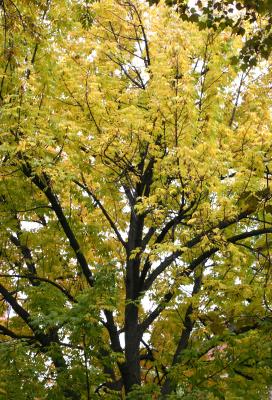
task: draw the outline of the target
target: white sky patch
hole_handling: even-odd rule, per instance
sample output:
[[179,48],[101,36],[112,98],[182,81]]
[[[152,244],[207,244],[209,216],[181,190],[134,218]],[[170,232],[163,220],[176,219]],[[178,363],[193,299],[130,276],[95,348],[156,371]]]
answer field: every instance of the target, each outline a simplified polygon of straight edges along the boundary
[[125,347],[125,333],[123,332],[122,331],[119,335],[120,344],[123,350]]
[[87,60],[90,62],[93,62],[95,59],[97,54],[96,50],[94,50],[87,56]]
[[145,294],[142,300],[141,301],[141,305],[142,305],[144,310],[146,313],[151,311],[155,306],[155,303],[154,302],[150,300],[150,297],[148,293],[145,293]]
[[188,2],[188,6],[191,7],[192,7],[196,6],[197,0],[189,0]]
[[22,230],[29,231],[29,232],[34,231],[36,231],[42,228],[44,226],[41,223],[33,221],[21,221],[21,226]]

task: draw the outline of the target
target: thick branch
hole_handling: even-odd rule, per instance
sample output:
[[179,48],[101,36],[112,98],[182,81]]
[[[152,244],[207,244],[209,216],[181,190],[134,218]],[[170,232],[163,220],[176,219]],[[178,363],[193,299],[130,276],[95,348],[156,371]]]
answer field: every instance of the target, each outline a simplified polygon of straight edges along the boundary
[[114,322],[113,316],[112,312],[108,310],[104,310],[104,314],[107,322],[104,325],[107,329],[110,337],[112,350],[115,352],[119,352],[119,353],[123,352],[122,347],[121,348],[118,332],[116,326]]
[[34,174],[33,173],[29,165],[24,164],[22,169],[24,173],[27,177],[31,178],[32,182],[41,190],[43,191],[51,205],[62,227],[65,234],[69,241],[70,245],[74,251],[75,255],[80,266],[86,279],[90,286],[93,286],[94,280],[90,269],[86,259],[80,248],[79,242],[77,240],[74,233],[71,228],[66,217],[65,216],[59,201],[57,197],[53,192],[50,186],[50,181],[49,177],[44,174],[42,178]]
[[[20,238],[20,233],[22,232],[19,232],[18,237],[13,236],[15,235],[10,235],[10,239],[13,244],[21,251],[23,258],[25,262],[30,275],[35,276],[37,273],[34,261],[33,260],[31,252],[28,246],[22,244]],[[31,277],[29,278],[33,286],[38,286],[39,284],[40,283],[33,278]]]
[[[183,328],[181,334],[172,362],[172,366],[176,365],[179,362],[181,354],[188,346],[189,341],[195,322],[192,318],[192,314],[194,309],[192,301],[187,308],[184,319],[183,324]],[[192,297],[199,293],[201,288],[202,280],[202,274],[195,276],[195,280],[193,289],[192,293]],[[172,383],[168,376],[166,379],[162,387],[161,392],[163,396],[169,394],[172,390]]]
[[169,292],[165,294],[163,300],[148,316],[139,326],[141,333],[144,333],[145,331],[155,320],[165,308],[166,306],[174,296],[174,292],[170,291]]
[[19,335],[12,331],[6,327],[0,324],[0,334],[6,336],[7,336],[13,339],[21,339],[34,340],[37,339],[33,336],[25,335]]
[[[141,332],[144,332],[149,326],[160,314],[165,308],[167,304],[173,297],[173,293],[174,292],[170,291],[164,295],[164,299],[149,315],[140,325]],[[188,276],[199,266],[218,251],[219,251],[219,247],[215,247],[210,249],[203,253],[192,262],[181,275],[184,274]],[[227,239],[227,243],[235,243],[241,240],[246,238],[258,236],[264,234],[272,233],[272,228],[264,228],[262,229],[255,230],[248,232],[244,232],[240,234],[234,236]],[[196,279],[193,294],[197,293],[200,289],[201,283]],[[170,259],[171,256],[167,258],[167,263]]]
[[[148,290],[157,277],[169,266],[177,259],[178,259],[183,252],[180,250],[179,250],[169,255],[171,256],[166,257],[159,265],[148,277],[145,281],[143,287],[143,291],[144,291]],[[152,266],[149,263],[150,267]]]
[[[226,241],[229,243],[233,243],[233,244],[241,240],[252,237],[260,236],[260,235],[272,233],[272,228],[261,228],[263,229],[258,229],[251,231],[242,233],[229,238]],[[210,257],[216,253],[220,249],[217,247],[215,247],[210,249],[203,253],[192,262],[186,270],[186,275],[188,275],[198,266]]]
[[23,320],[32,331],[34,333],[35,337],[41,344],[45,349],[51,342],[51,338],[47,335],[45,335],[39,331],[39,330],[36,326],[35,327],[31,321],[31,317],[30,315],[18,302],[6,288],[0,283],[0,292],[4,298],[6,302],[10,305],[16,314],[23,319]]
[[[191,319],[191,315],[193,311],[193,307],[192,302],[188,307],[186,311],[184,322],[184,327],[174,356],[173,359],[172,365],[174,365],[178,362],[181,352],[186,348],[187,348],[190,335],[194,325],[194,321]],[[192,297],[199,293],[202,283],[202,273],[197,276],[196,275],[192,293]]]
[[53,335],[55,336],[57,335],[55,330],[52,330],[51,335],[46,335],[39,331],[39,329],[32,323],[30,314],[24,309],[7,289],[1,284],[0,285],[0,292],[4,298],[6,302],[10,305],[16,314],[23,319],[23,320],[32,331],[34,333],[35,337],[41,344],[45,349],[50,344],[52,340],[51,336]]
[[29,327],[34,331],[33,329],[33,325],[31,323],[30,319],[30,315],[17,301],[7,289],[0,283],[0,292],[4,298],[10,305],[14,311],[18,314]]

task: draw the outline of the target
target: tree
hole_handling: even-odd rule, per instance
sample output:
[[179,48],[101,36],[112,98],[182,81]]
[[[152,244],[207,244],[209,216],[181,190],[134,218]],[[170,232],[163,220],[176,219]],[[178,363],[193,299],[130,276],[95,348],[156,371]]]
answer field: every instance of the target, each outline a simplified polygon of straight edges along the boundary
[[[242,69],[246,69],[248,66],[257,65],[260,58],[268,58],[271,52],[272,44],[271,21],[272,23],[272,3],[267,0],[243,0],[239,1],[227,0],[220,1],[210,0],[197,0],[188,2],[172,0],[167,0],[166,4],[176,7],[182,19],[196,23],[200,29],[212,28],[215,31],[225,30],[227,27],[231,29],[233,35],[243,36],[244,43],[239,54],[233,58],[232,62],[239,63]],[[158,0],[149,0],[150,5],[157,4]]]
[[50,1],[45,3],[33,1],[18,3],[12,1],[2,2],[3,50],[1,61],[1,250],[1,303],[0,392],[3,399],[65,399],[122,398],[243,399],[246,392],[254,400],[266,396],[271,382],[271,223],[271,107],[269,59],[242,69],[231,61],[243,47],[243,41],[228,30],[199,29],[191,21],[183,21],[175,11],[161,3],[151,7],[142,2],[104,0],[98,3]]

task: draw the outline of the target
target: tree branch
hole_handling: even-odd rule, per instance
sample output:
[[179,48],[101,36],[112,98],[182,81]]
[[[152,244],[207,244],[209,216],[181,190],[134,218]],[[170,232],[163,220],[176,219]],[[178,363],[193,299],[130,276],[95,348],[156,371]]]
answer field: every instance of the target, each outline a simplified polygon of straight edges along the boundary
[[[178,363],[182,352],[188,347],[190,336],[194,326],[195,322],[191,317],[194,309],[192,301],[187,308],[184,319],[182,332],[172,361],[172,367]],[[193,289],[192,293],[192,297],[199,293],[202,283],[202,270],[200,275],[195,276],[195,280]],[[167,376],[165,381],[161,389],[162,396],[164,396],[170,393],[172,389],[172,383],[168,376]]]
[[65,234],[69,241],[71,247],[74,251],[77,260],[80,266],[87,281],[92,288],[94,281],[93,276],[86,259],[80,248],[79,242],[77,240],[69,224],[67,219],[64,214],[63,210],[59,201],[56,195],[54,194],[50,185],[50,178],[45,174],[43,174],[42,178],[34,174],[29,164],[24,163],[22,167],[23,172],[27,177],[31,179],[34,184],[44,193],[51,205],[62,227]]
[[[166,304],[170,301],[173,296],[173,292],[169,291],[164,297],[164,299],[148,317],[140,324],[140,328],[143,333],[148,327],[160,314],[165,308]],[[180,275],[185,275],[189,276],[191,272],[192,272],[200,265],[217,252],[220,249],[217,247],[213,247],[215,248],[210,249],[203,253],[193,261],[185,271]],[[249,232],[245,232],[234,236],[227,239],[227,242],[231,243],[235,243],[241,240],[246,238],[253,237],[263,234],[272,233],[272,228],[264,228],[262,229],[254,230]],[[200,287],[196,286],[195,285],[194,290],[200,290]]]
[[[252,237],[260,236],[260,235],[272,233],[272,228],[261,228],[263,229],[259,229],[247,232],[244,232],[240,234],[234,236],[227,239],[225,240],[229,243],[233,243],[233,244],[241,240]],[[186,275],[188,275],[199,265],[211,256],[215,254],[219,249],[218,247],[215,247],[210,249],[203,253],[198,257],[190,264],[186,270]]]
[[0,283],[0,292],[4,298],[10,305],[12,308],[23,320],[30,328],[34,333],[34,328],[30,320],[30,315],[17,301],[7,289]]
[[[143,291],[148,290],[157,277],[169,266],[183,254],[183,251],[177,250],[163,260],[156,269],[152,272],[150,274],[146,279],[143,285]],[[189,249],[192,248],[200,242],[204,236],[210,234],[213,230],[217,228],[221,230],[247,217],[249,213],[246,211],[241,213],[236,217],[230,220],[226,221],[222,221],[213,227],[205,231],[198,235],[194,238],[185,243],[184,246]],[[215,253],[214,251],[210,254],[210,250],[204,253],[209,256]],[[205,257],[199,256],[200,263],[205,260]],[[241,239],[236,239],[239,240]]]
[[35,336],[23,335],[19,335],[9,329],[1,324],[0,325],[0,334],[6,336],[8,336],[13,339],[24,339],[31,340],[36,340]]
[[169,292],[165,294],[163,299],[160,303],[148,316],[140,325],[139,323],[139,328],[142,335],[145,331],[155,320],[165,308],[166,306],[174,296],[174,292],[170,291]]
[[[22,244],[20,238],[20,233],[22,232],[19,232],[18,237],[13,236],[11,233],[10,238],[11,241],[21,252],[24,260],[26,264],[28,270],[31,275],[35,276],[37,273],[34,261],[33,260],[32,255],[30,250],[27,246]],[[40,282],[36,282],[31,276],[30,280],[33,285],[33,286],[37,286]]]
[[71,302],[76,303],[77,303],[77,300],[70,294],[68,290],[62,287],[62,286],[55,282],[43,277],[40,277],[36,275],[32,275],[28,274],[29,275],[15,274],[0,274],[0,277],[13,278],[19,278],[31,280],[36,280],[47,283],[55,287],[61,291]]
[[107,322],[103,325],[107,328],[111,341],[111,346],[114,352],[121,353],[123,352],[122,347],[121,347],[118,333],[117,329],[115,325],[112,312],[108,310],[104,310],[104,312],[106,319]]
[[103,205],[97,197],[91,191],[84,182],[84,184],[83,184],[78,181],[75,180],[74,183],[81,188],[94,200],[96,204],[101,210],[103,214],[109,223],[111,227],[116,235],[118,239],[125,249],[127,250],[127,244],[122,237],[120,233],[112,219]]

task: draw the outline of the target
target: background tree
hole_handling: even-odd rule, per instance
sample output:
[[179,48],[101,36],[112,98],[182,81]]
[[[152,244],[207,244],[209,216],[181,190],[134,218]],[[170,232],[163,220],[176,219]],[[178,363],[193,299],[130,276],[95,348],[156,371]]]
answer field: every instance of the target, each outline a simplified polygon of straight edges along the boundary
[[[245,70],[248,66],[257,65],[261,58],[267,59],[271,53],[272,43],[271,25],[272,19],[272,3],[268,0],[244,0],[240,1],[226,0],[221,1],[211,0],[179,1],[173,0],[169,0],[165,2],[170,6],[174,6],[182,19],[196,23],[200,29],[210,28],[218,32],[227,28],[231,30],[233,35],[242,36],[244,43],[238,55],[232,59],[232,63],[239,63],[241,68]],[[148,4],[158,4],[158,0],[150,0]]]
[[151,7],[141,2],[103,0],[98,3],[56,2],[2,2],[3,39],[1,98],[1,281],[1,375],[0,394],[3,399],[35,399],[149,398],[224,399],[267,396],[271,378],[271,331],[270,246],[271,222],[271,108],[269,59],[260,63],[256,69],[252,63],[245,67],[231,62],[243,46],[243,41],[229,30],[200,29],[190,21],[183,21],[175,11],[162,4]]

